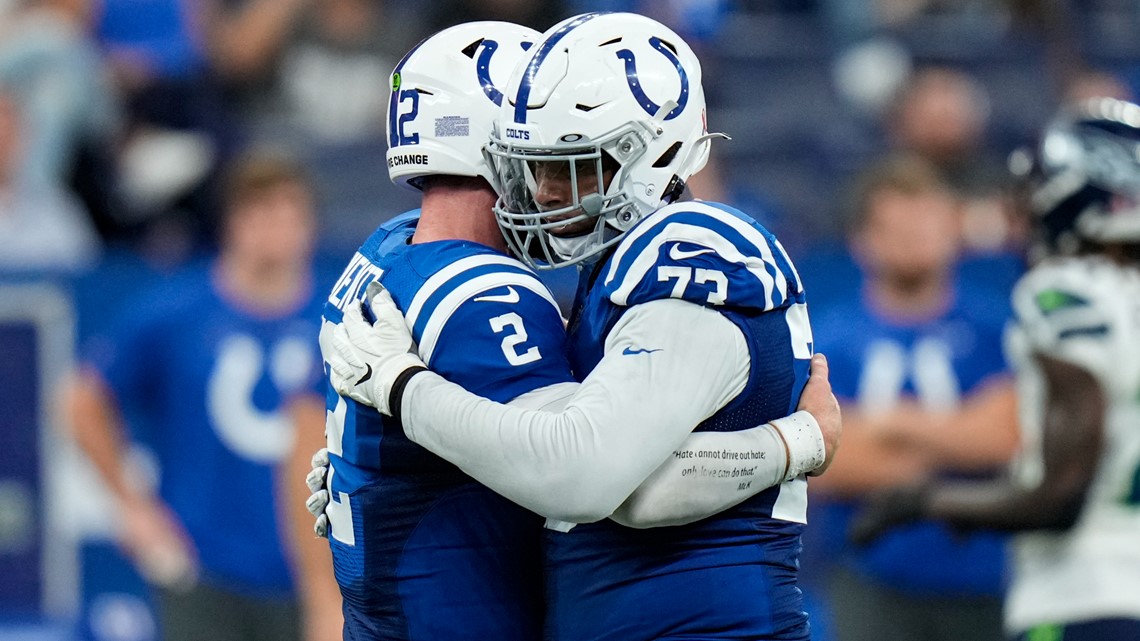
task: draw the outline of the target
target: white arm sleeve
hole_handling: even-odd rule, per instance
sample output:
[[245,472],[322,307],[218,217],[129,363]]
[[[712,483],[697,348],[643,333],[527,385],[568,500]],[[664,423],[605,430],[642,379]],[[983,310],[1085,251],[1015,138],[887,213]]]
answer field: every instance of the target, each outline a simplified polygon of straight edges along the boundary
[[796,478],[822,464],[824,447],[823,437],[815,418],[805,410],[754,428],[732,432],[699,432],[690,435],[681,446],[636,489],[610,518],[629,527],[644,528],[687,524],[723,511],[769,488]]
[[679,300],[660,300],[631,307],[607,337],[604,356],[559,413],[501,405],[472,394],[431,372],[414,376],[405,390],[401,410],[407,437],[453,463],[484,485],[542,516],[569,522],[592,522],[608,516],[682,443],[694,427],[724,406],[743,390],[748,377],[749,357],[743,335],[734,324],[718,312]]

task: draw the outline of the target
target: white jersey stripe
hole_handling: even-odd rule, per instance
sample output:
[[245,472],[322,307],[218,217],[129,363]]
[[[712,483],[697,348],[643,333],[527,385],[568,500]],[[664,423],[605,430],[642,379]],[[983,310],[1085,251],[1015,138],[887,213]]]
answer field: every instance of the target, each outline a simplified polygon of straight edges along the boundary
[[[662,244],[672,241],[687,241],[705,245],[717,250],[727,259],[742,263],[764,284],[767,306],[773,306],[783,301],[787,280],[775,257],[766,237],[749,223],[718,208],[698,201],[692,201],[669,206],[658,211],[624,238],[611,262],[606,277],[606,284],[612,283],[622,270],[625,255],[638,239],[651,233],[662,235],[641,252],[622,276],[622,282],[611,299],[616,304],[624,304],[632,290],[655,262]],[[762,262],[756,261],[754,256],[746,256],[726,238],[710,228],[667,222],[671,214],[691,212],[707,216],[729,227],[739,234],[759,252]],[[680,238],[669,233],[684,230],[688,234]],[[767,263],[775,274],[774,279],[763,263]],[[722,247],[731,247],[731,251],[722,251]],[[799,286],[799,277],[792,268]]]
[[447,266],[430,277],[416,293],[411,303],[406,310],[405,317],[409,327],[414,327],[428,300],[441,287],[459,274],[470,269],[491,265],[502,265],[518,268],[529,273],[528,269],[520,262],[507,256],[481,254],[461,259]]
[[[464,282],[446,295],[430,312],[418,344],[420,356],[429,366],[436,344],[445,325],[452,315],[465,301],[482,292],[510,285],[519,286],[538,294],[552,305],[560,315],[559,306],[545,285],[533,275],[514,272],[495,272],[476,277]],[[415,326],[410,321],[408,326]]]
[[810,359],[813,352],[813,337],[807,310],[807,305],[803,303],[795,303],[789,307],[786,316],[786,322],[788,326],[793,348],[793,356],[797,359]]
[[797,269],[784,248],[778,239],[775,239],[775,247],[780,253],[786,263],[792,271],[792,275],[795,280],[795,291],[800,292],[804,291],[804,289]]
[[613,281],[620,266],[623,262],[626,252],[635,245],[639,238],[654,229],[659,222],[671,212],[676,210],[670,207],[665,207],[654,212],[643,222],[630,231],[621,240],[610,262],[609,270],[606,275],[605,281],[606,285]]
[[700,202],[690,203],[693,210],[708,215],[729,226],[751,243],[759,250],[764,261],[774,268],[775,276],[775,285],[778,291],[781,303],[788,285],[784,274],[776,260],[766,237],[757,229],[747,222],[720,209]]
[[773,505],[771,516],[775,519],[807,524],[807,508],[808,502],[807,489],[808,483],[804,477],[800,476],[779,486],[777,498]]
[[[727,260],[742,264],[761,282],[765,292],[765,302],[768,307],[773,307],[775,302],[782,302],[783,288],[777,288],[762,259],[755,256],[742,253],[740,249],[722,235],[703,226],[675,223],[669,223],[659,230],[649,245],[645,247],[628,268],[623,276],[620,285],[611,296],[611,300],[618,305],[626,305],[628,298],[650,270],[657,264],[661,246],[671,242],[690,242],[711,248]],[[777,296],[780,301],[773,301]]]

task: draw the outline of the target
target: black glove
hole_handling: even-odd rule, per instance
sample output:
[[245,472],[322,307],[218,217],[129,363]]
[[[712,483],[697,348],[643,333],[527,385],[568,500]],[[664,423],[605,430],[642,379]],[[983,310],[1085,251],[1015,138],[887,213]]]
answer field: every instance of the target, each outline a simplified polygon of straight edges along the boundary
[[864,507],[854,518],[849,528],[848,535],[851,541],[860,546],[869,545],[896,526],[914,522],[925,518],[930,490],[928,485],[922,484],[891,488],[872,495]]

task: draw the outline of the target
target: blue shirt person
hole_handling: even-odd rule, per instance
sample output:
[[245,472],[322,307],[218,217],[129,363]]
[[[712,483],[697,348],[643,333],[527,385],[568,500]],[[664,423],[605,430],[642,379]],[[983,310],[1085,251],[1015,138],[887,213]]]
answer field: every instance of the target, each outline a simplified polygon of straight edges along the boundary
[[[320,306],[310,258],[315,238],[315,220],[310,193],[300,169],[284,158],[255,152],[230,169],[221,250],[215,259],[135,295],[121,310],[122,320],[108,337],[93,341],[68,396],[75,437],[94,462],[121,509],[121,542],[145,578],[158,587],[165,639],[191,638],[206,631],[218,639],[252,638],[251,620],[281,638],[300,638],[301,631],[283,505],[278,489],[278,466],[286,461],[300,430],[320,432],[321,425],[295,425],[289,407],[320,394],[321,373],[317,337]],[[160,472],[154,489],[127,470],[126,443],[129,437],[152,450]]]

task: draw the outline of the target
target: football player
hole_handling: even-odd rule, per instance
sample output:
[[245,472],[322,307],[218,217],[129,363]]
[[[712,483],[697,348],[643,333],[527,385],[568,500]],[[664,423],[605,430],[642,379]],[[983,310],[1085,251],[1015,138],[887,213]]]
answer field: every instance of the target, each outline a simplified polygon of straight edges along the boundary
[[[518,407],[561,407],[574,388],[565,349],[565,327],[554,299],[529,267],[505,255],[506,245],[492,213],[496,197],[482,150],[501,104],[510,102],[499,89],[538,35],[515,25],[485,22],[460,25],[433,35],[410,52],[393,71],[389,120],[388,171],[394,182],[422,191],[422,207],[385,223],[365,242],[344,271],[325,308],[322,344],[345,332],[344,322],[362,321],[360,301],[377,281],[405,312],[420,353],[414,361],[483,396]],[[408,440],[398,421],[360,403],[363,398],[329,392],[327,492],[318,464],[312,508],[320,514],[318,527],[329,534],[336,574],[344,599],[346,639],[538,639],[542,637],[541,518],[482,486],[454,465]],[[738,462],[752,470],[748,477],[692,479],[664,469],[661,483],[649,484],[630,520],[642,526],[669,518],[699,518],[757,491],[737,488],[759,476],[785,475],[789,459],[775,427],[763,425],[748,431],[762,460]],[[680,482],[710,491],[676,506],[669,488]],[[363,369],[352,380],[363,385],[385,373]],[[725,449],[730,443],[711,436],[700,447]],[[795,417],[819,433],[809,413]],[[662,452],[639,480],[668,457]],[[821,394],[831,402],[824,374]],[[796,406],[780,404],[780,418]],[[689,430],[699,420],[687,417]]]
[[[532,389],[572,380],[564,354],[561,314],[548,291],[527,267],[505,256],[503,239],[493,224],[481,223],[479,212],[489,212],[495,198],[479,148],[500,99],[496,89],[539,34],[511,23],[468,23],[433,35],[408,53],[393,70],[388,125],[388,173],[393,182],[422,192],[422,207],[386,222],[364,242],[331,292],[324,311],[324,326],[339,323],[345,309],[356,305],[370,282],[380,278],[411,314],[428,360],[442,373],[497,400],[509,400]],[[346,639],[539,639],[541,627],[539,532],[542,520],[475,483],[455,467],[405,439],[398,424],[330,390],[327,399],[328,485],[332,498],[326,509],[336,577],[342,592]],[[509,339],[521,335],[525,348],[515,351]],[[522,316],[532,321],[523,332]]]
[[1009,479],[1000,483],[923,485],[898,489],[880,496],[854,526],[854,536],[869,541],[894,524],[921,518],[943,519],[962,528],[992,528],[1016,531],[1014,577],[1006,598],[1006,628],[1012,639],[1083,641],[1140,638],[1140,549],[1135,545],[1140,533],[1140,396],[1140,127],[1140,105],[1101,97],[1063,111],[1044,131],[1035,159],[1029,203],[1045,256],[1015,287],[1012,299],[1015,315],[1007,336],[1007,349],[1017,369],[1022,431],[1022,452]]
[[[535,268],[582,263],[581,286],[569,328],[569,358],[581,383],[560,411],[505,406],[423,368],[442,353],[434,337],[423,338],[421,312],[398,292],[372,288],[370,323],[354,305],[345,310],[343,324],[323,329],[322,344],[334,389],[400,420],[407,436],[509,499],[548,518],[545,554],[547,636],[558,639],[742,638],[807,640],[810,632],[795,579],[806,505],[806,473],[823,471],[836,449],[839,421],[824,432],[806,412],[793,413],[807,377],[812,344],[803,288],[790,259],[773,236],[747,215],[725,205],[681,200],[685,180],[704,165],[708,152],[700,62],[682,39],[664,25],[643,16],[619,13],[578,15],[551,28],[529,52],[511,78],[489,148],[500,197],[494,209],[512,250]],[[686,484],[710,478],[729,486],[731,508],[704,520],[688,513],[642,520],[638,488],[652,474],[687,502]],[[731,447],[687,447],[685,438],[724,437]],[[519,288],[500,286],[492,295],[503,300]],[[521,355],[527,339],[503,341]],[[648,529],[626,526],[648,524],[679,525]]]

